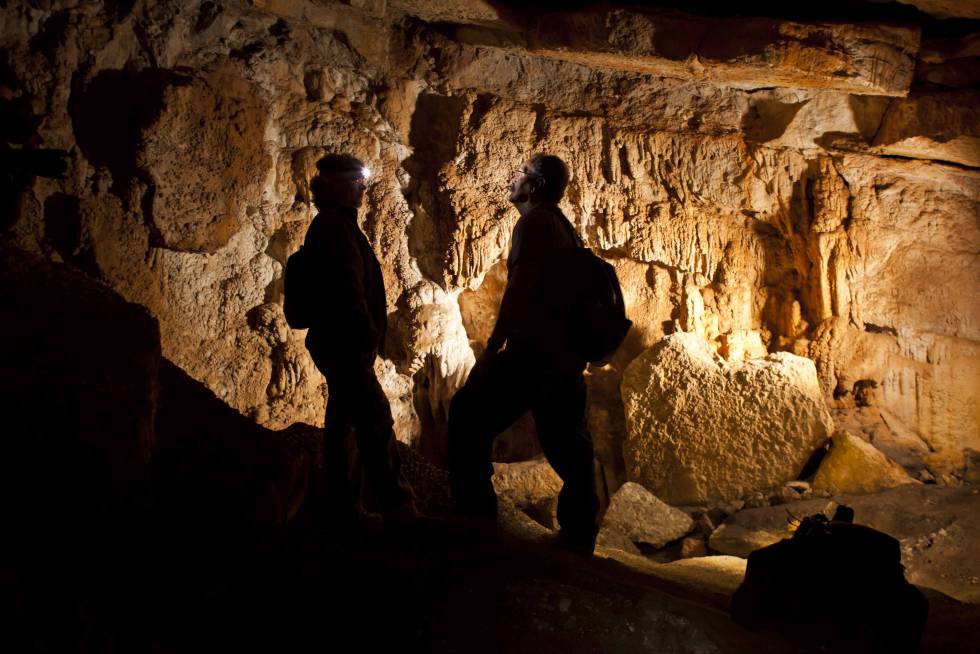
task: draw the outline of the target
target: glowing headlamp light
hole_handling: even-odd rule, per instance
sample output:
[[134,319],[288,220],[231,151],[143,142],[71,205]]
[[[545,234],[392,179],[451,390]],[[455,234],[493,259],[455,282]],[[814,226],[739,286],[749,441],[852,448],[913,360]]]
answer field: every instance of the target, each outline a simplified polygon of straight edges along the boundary
[[364,180],[366,180],[370,179],[371,173],[372,175],[371,171],[368,167],[364,166],[361,170],[361,175]]

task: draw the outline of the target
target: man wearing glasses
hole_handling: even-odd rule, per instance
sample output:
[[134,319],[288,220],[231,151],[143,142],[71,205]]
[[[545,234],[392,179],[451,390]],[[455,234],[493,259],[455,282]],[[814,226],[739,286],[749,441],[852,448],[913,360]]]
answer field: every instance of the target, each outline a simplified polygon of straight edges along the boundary
[[317,163],[318,174],[309,182],[312,198],[318,212],[307,232],[304,245],[322,277],[322,299],[317,304],[317,315],[307,334],[306,343],[315,364],[327,380],[328,396],[325,425],[324,464],[328,507],[343,521],[355,517],[357,494],[350,484],[344,443],[353,430],[365,477],[385,519],[412,519],[416,513],[411,491],[400,476],[400,462],[395,445],[391,408],[374,370],[375,358],[383,353],[387,323],[387,303],[381,268],[370,244],[357,223],[358,210],[362,203],[369,171],[359,160],[347,154],[324,156]]
[[588,557],[594,550],[598,504],[593,475],[593,446],[587,427],[586,387],[583,373],[587,362],[572,352],[567,339],[568,326],[555,315],[547,300],[561,282],[552,255],[558,250],[582,245],[571,224],[557,206],[569,182],[568,168],[558,157],[541,153],[533,155],[512,179],[509,198],[521,215],[513,232],[508,260],[508,282],[492,334],[467,381],[452,400],[449,416],[450,481],[458,513],[486,525],[496,520],[497,500],[491,481],[493,471],[490,461],[493,438],[530,409],[545,456],[564,483],[557,505],[561,546]]

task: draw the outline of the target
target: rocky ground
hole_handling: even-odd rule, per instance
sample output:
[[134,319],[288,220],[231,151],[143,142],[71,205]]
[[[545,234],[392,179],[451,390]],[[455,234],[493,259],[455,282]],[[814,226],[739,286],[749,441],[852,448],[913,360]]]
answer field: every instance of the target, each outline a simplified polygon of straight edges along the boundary
[[[141,309],[68,267],[47,263],[32,255],[5,250],[0,254],[1,302],[12,338],[0,342],[4,387],[2,410],[19,437],[2,440],[1,502],[8,530],[0,546],[0,591],[4,607],[0,646],[4,651],[177,652],[244,650],[292,651],[356,645],[368,649],[383,646],[415,651],[812,652],[815,644],[748,632],[734,624],[725,610],[745,571],[744,554],[785,534],[785,511],[800,515],[824,509],[831,492],[793,481],[766,497],[715,503],[672,508],[638,484],[627,483],[613,496],[605,515],[596,559],[585,560],[553,546],[556,477],[540,460],[496,465],[494,483],[502,499],[500,529],[494,538],[441,519],[386,532],[376,522],[338,523],[323,520],[315,490],[320,430],[300,424],[278,432],[263,428],[226,405],[214,393],[160,355],[155,322]],[[923,587],[932,605],[922,651],[969,652],[980,615],[976,601],[977,492],[971,487],[907,484],[871,495],[834,497],[854,507],[858,519],[900,538],[909,578]],[[404,447],[405,467],[427,515],[445,517],[449,507],[446,474]]]

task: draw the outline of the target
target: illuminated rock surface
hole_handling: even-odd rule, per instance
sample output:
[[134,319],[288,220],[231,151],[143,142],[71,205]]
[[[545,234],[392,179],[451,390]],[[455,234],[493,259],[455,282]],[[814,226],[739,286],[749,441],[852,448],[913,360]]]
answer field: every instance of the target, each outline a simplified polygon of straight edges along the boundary
[[829,452],[822,461],[813,479],[812,485],[814,490],[825,490],[838,493],[870,493],[906,484],[917,483],[901,467],[869,443],[846,432],[836,431],[832,438]]
[[784,353],[732,365],[711,352],[700,336],[689,333],[674,333],[633,361],[623,377],[623,397],[630,434],[624,448],[627,475],[671,504],[694,504],[710,500],[735,499],[779,486],[797,476],[815,449],[829,437],[833,425],[821,394],[812,361]]
[[598,546],[614,546],[624,538],[629,544],[626,551],[636,551],[631,543],[642,543],[658,548],[682,537],[692,530],[694,522],[687,514],[664,503],[640,485],[632,482],[627,482],[613,495],[602,521],[600,532],[597,541]]

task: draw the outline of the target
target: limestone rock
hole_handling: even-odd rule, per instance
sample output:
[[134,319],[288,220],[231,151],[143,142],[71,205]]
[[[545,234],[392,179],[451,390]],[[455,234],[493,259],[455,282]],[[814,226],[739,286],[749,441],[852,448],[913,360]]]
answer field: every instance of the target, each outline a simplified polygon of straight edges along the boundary
[[187,251],[211,252],[225,245],[241,228],[247,206],[260,204],[261,193],[272,170],[272,161],[265,149],[265,134],[268,112],[257,86],[229,71],[220,71],[203,78],[177,81],[163,91],[161,112],[154,122],[144,128],[144,140],[136,161],[148,174],[154,189],[151,211],[152,221],[162,238],[164,247]]
[[729,596],[740,585],[744,577],[746,562],[743,558],[725,555],[714,555],[681,560],[663,564],[650,570],[655,576],[681,583],[686,587],[692,587],[707,593]]
[[916,82],[925,88],[946,89],[975,89],[980,81],[980,70],[977,65],[980,54],[980,33],[975,32],[959,37],[934,38],[924,42],[920,54],[920,60],[916,70]]
[[635,360],[625,372],[622,390],[629,429],[624,455],[630,479],[642,482],[665,500],[677,504],[694,504],[708,500],[735,499],[756,491],[765,491],[796,477],[815,448],[829,436],[833,424],[821,396],[812,362],[784,353],[739,364],[728,364],[712,353],[700,336],[679,332],[668,337]]
[[753,549],[790,536],[786,528],[788,515],[800,518],[820,512],[830,515],[834,512],[834,502],[852,507],[855,511],[854,523],[867,525],[897,538],[901,545],[903,565],[909,582],[939,590],[961,601],[975,603],[980,602],[980,569],[975,556],[975,540],[980,532],[980,494],[968,488],[945,488],[932,485],[905,485],[874,494],[834,496],[833,500],[806,500],[776,507],[755,509],[740,512],[723,526],[727,529],[711,542],[712,550],[743,557]]
[[980,19],[980,4],[974,0],[898,0],[902,3],[912,5],[925,12],[940,18],[959,18]]
[[218,515],[225,520],[243,520],[247,524],[282,524],[294,517],[312,489],[314,470],[322,456],[322,430],[299,422],[279,432],[261,426],[229,407],[207,388],[171,362],[165,360],[160,371],[160,408],[153,423],[161,443],[153,466],[161,492],[188,521],[201,520],[211,525]]
[[596,540],[596,548],[605,551],[617,551],[624,552],[639,557],[643,556],[642,552],[630,538],[622,531],[610,529],[601,529]]
[[[673,13],[617,9],[545,14],[527,35],[527,48],[535,54],[570,61],[598,68],[625,70],[686,79],[724,80],[748,87],[792,86],[802,88],[830,88],[881,95],[902,95],[907,91],[914,67],[913,58],[919,47],[918,30],[884,26],[804,24],[758,18],[736,19],[716,19]],[[456,36],[481,45],[512,44],[523,35],[468,30]],[[876,56],[874,66],[864,59]]]
[[877,449],[900,465],[912,469],[921,468],[923,459],[929,452],[928,444],[886,409],[880,409],[876,406],[859,406],[854,408],[840,409],[833,411],[835,423],[840,430],[856,435],[870,443]]
[[648,544],[655,548],[659,548],[672,541],[679,539],[691,531],[694,524],[692,519],[687,514],[664,503],[640,485],[628,481],[612,496],[609,506],[602,521],[599,538],[603,543],[611,542],[616,538],[607,536],[605,532],[612,532],[624,535],[631,542]]
[[556,498],[561,490],[562,481],[546,461],[541,459],[516,463],[495,463],[492,481],[498,497],[505,498],[518,508],[525,509]]
[[887,154],[908,157],[946,161],[976,168],[980,165],[980,93],[962,91],[922,95],[893,100],[883,118],[882,124],[871,144]]
[[768,546],[792,535],[785,527],[781,532],[777,529],[751,529],[736,523],[726,523],[717,528],[711,535],[709,539],[709,546],[712,551],[734,556],[745,558],[753,551]]
[[707,556],[708,552],[706,542],[704,536],[688,536],[681,540],[680,556],[684,559]]
[[845,493],[869,493],[905,484],[918,483],[906,473],[904,469],[870,444],[863,440],[843,431],[838,431],[832,436],[830,450],[821,463],[812,483],[814,489]]
[[742,121],[747,138],[770,145],[802,149],[823,147],[829,145],[852,149],[866,148],[874,139],[890,102],[888,98],[872,95],[859,95],[834,91],[803,91],[796,89],[777,89],[755,92],[750,95],[748,109]]

